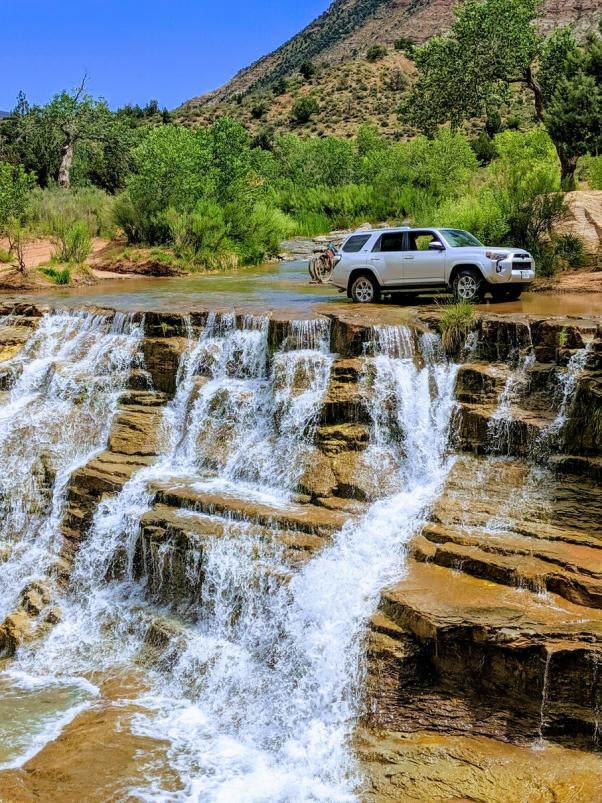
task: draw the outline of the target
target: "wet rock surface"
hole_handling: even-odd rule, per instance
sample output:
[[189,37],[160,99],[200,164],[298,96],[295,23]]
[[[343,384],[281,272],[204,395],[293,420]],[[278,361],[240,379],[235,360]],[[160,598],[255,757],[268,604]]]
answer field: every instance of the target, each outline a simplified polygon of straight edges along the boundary
[[[427,522],[408,545],[407,576],[383,592],[367,636],[366,713],[356,746],[369,780],[361,798],[368,801],[478,799],[507,801],[510,789],[518,800],[573,800],[598,801],[600,762],[596,752],[602,707],[602,402],[602,342],[599,321],[565,318],[548,320],[491,315],[481,317],[457,375],[454,444],[459,454]],[[280,505],[183,481],[153,482],[151,507],[142,517],[133,560],[137,577],[146,578],[148,595],[170,605],[203,604],[205,545],[229,536],[231,528],[244,525],[257,544],[273,544],[283,553],[282,583],[331,541],[334,534],[387,492],[387,465],[370,452],[373,422],[366,400],[371,392],[370,357],[374,331],[366,312],[350,310],[331,318],[329,349],[334,355],[313,438],[292,495]],[[194,320],[171,314],[146,314],[142,365],[134,370],[114,416],[105,449],[73,472],[69,480],[61,527],[64,538],[61,560],[51,570],[61,583],[68,584],[73,558],[88,534],[98,503],[117,494],[129,479],[157,460],[162,448],[161,416],[176,392],[178,371],[189,327],[196,332],[208,317],[201,311]],[[0,651],[9,656],[19,644],[43,635],[61,616],[43,584],[24,589],[19,604],[0,627]],[[43,311],[28,307],[7,310],[11,323],[0,332],[0,386],[12,386],[10,359],[22,348]],[[43,793],[51,760],[42,757],[30,767],[40,778],[21,773],[12,775],[13,788],[24,795]],[[148,652],[159,656],[174,636],[169,624],[158,622],[149,632]],[[267,334],[272,354],[291,336],[286,317],[272,316]],[[563,409],[563,392],[577,353],[588,350],[576,377],[569,404]],[[77,735],[77,719],[62,738],[69,756]],[[437,314],[416,322],[416,336],[437,324]],[[128,768],[134,741],[116,755]],[[103,729],[91,712],[81,726]],[[77,761],[71,776],[77,790],[82,783]],[[117,561],[111,570],[116,577],[123,568]],[[531,745],[553,743],[537,753]],[[208,378],[199,375],[195,380],[199,389]]]

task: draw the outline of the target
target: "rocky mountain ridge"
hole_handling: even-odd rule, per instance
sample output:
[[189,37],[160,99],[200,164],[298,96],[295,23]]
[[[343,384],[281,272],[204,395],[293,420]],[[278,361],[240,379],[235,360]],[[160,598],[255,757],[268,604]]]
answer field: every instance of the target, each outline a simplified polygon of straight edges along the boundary
[[[224,86],[208,94],[191,99],[185,106],[212,105],[269,85],[279,77],[293,75],[304,61],[310,60],[319,64],[330,65],[359,58],[373,43],[391,47],[401,36],[419,44],[449,28],[453,17],[454,0],[335,0],[324,13],[280,47],[240,71]],[[540,27],[544,33],[563,25],[573,25],[578,34],[583,35],[593,28],[601,16],[602,10],[598,0],[544,0],[540,16]]]

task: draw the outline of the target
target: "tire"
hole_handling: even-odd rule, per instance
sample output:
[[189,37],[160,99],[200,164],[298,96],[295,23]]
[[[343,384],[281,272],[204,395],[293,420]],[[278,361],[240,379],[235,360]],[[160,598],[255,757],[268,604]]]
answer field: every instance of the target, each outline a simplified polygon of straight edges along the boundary
[[370,303],[378,303],[380,300],[380,289],[374,277],[368,274],[361,274],[354,279],[351,288],[351,297],[354,302],[363,304]]
[[454,278],[452,288],[454,297],[458,301],[463,301],[476,302],[481,300],[484,294],[484,280],[478,271],[471,269],[465,269],[458,272]]

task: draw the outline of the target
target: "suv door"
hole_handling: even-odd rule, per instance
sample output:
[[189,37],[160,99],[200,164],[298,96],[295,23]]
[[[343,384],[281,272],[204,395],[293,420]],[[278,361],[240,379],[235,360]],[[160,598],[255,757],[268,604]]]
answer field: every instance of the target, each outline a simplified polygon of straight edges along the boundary
[[383,286],[400,284],[403,280],[404,231],[384,232],[377,240],[369,257],[369,263],[375,270]]
[[[414,230],[407,233],[403,264],[404,284],[429,285],[443,284],[445,280],[445,270],[446,258],[445,245],[437,234],[431,230]],[[428,244],[434,241],[443,245],[443,250],[429,250]]]

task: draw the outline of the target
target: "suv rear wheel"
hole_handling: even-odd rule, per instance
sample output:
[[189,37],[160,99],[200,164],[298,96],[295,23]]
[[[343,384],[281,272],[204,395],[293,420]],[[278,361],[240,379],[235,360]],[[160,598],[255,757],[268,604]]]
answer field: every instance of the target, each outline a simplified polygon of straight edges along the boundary
[[380,289],[374,277],[368,274],[361,274],[355,278],[351,286],[351,297],[354,302],[359,303],[372,303],[380,301]]
[[484,282],[482,277],[479,272],[473,269],[465,269],[458,272],[454,278],[452,286],[454,297],[459,301],[466,301],[475,302],[481,300],[484,293]]

